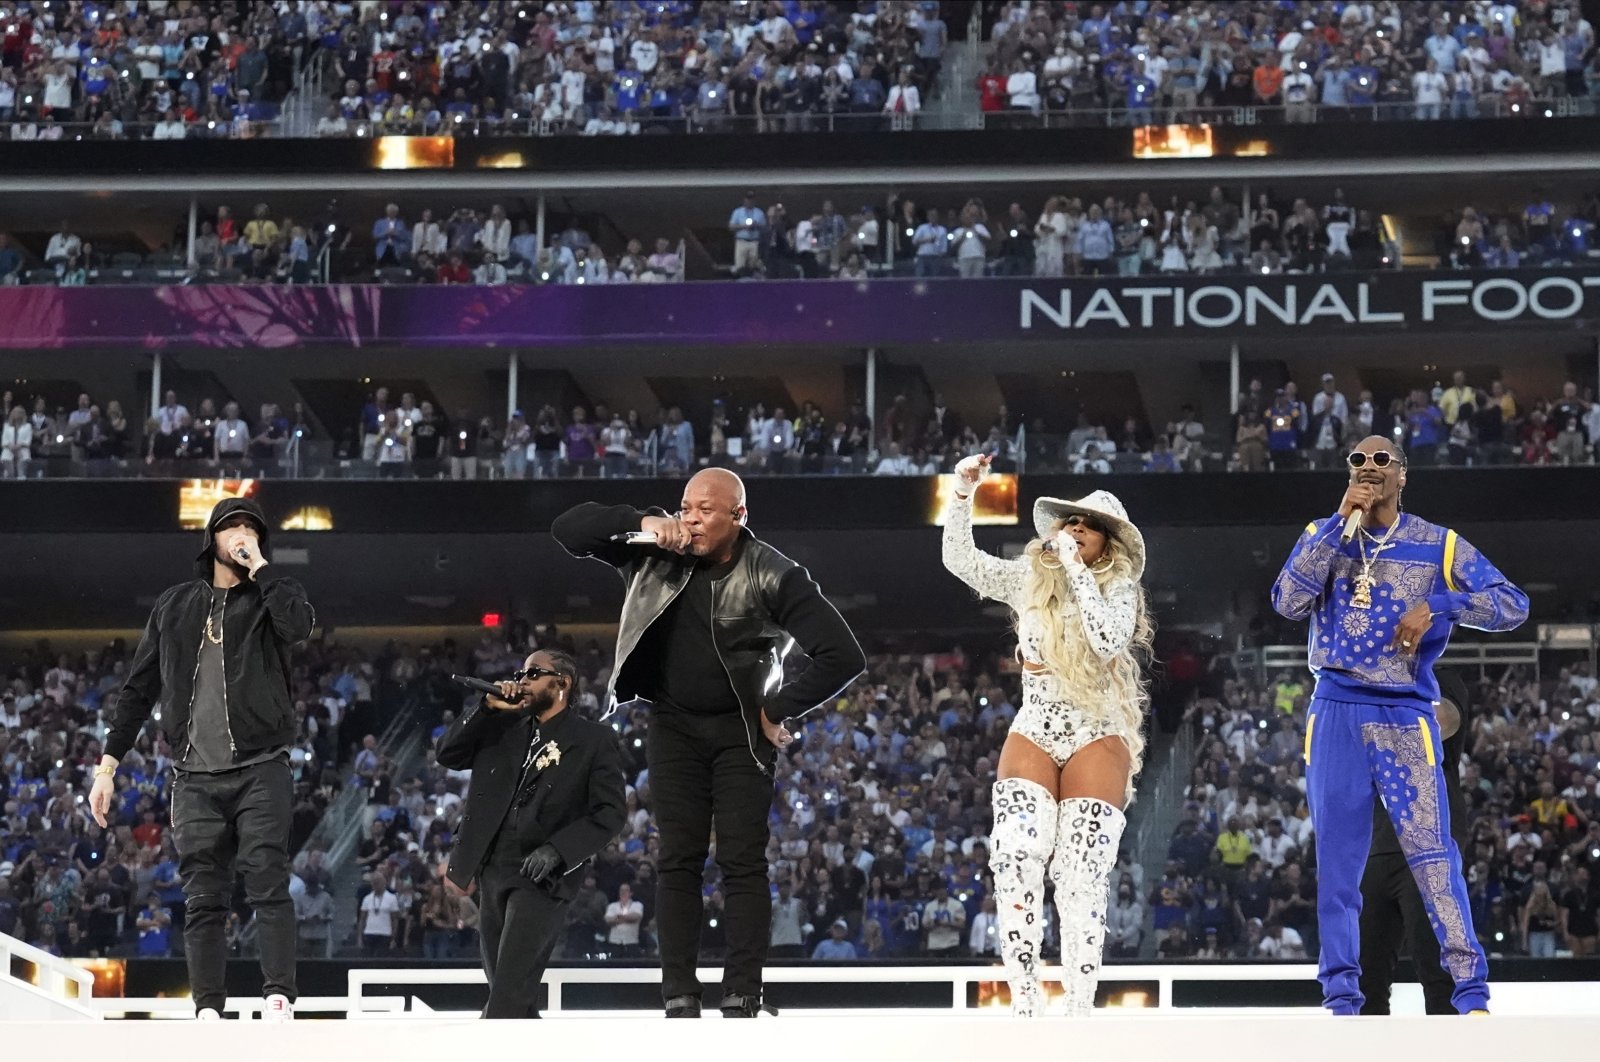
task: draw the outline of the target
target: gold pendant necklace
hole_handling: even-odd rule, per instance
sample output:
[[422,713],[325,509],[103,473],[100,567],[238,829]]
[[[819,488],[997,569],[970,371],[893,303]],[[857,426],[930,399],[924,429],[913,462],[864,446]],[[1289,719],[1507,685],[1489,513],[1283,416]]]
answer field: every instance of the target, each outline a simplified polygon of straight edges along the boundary
[[221,635],[215,632],[213,623],[214,615],[209,609],[205,626],[205,636],[211,643],[219,646],[223,644],[223,639]]

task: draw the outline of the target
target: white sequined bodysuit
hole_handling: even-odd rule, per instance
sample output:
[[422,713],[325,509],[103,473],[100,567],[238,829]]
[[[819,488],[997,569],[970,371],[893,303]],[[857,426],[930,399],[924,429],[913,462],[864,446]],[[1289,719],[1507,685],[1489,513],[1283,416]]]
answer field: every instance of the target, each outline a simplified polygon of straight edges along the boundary
[[[1024,663],[1037,668],[1043,664],[1042,643],[1046,629],[1042,618],[1024,602],[1024,590],[1031,562],[1025,555],[1008,561],[979,550],[972,537],[971,501],[957,496],[948,508],[942,546],[942,560],[948,570],[981,595],[1009,606],[1018,613],[1019,650]],[[1023,670],[1023,701],[1010,730],[1030,740],[1061,766],[1078,751],[1099,738],[1121,734],[1121,724],[1112,712],[1072,703],[1060,680],[1050,671]],[[1128,581],[1113,586],[1103,595],[1092,572],[1082,565],[1068,567],[1071,594],[1063,606],[1067,632],[1081,631],[1096,656],[1108,662],[1127,648],[1135,630],[1138,605],[1137,585]]]

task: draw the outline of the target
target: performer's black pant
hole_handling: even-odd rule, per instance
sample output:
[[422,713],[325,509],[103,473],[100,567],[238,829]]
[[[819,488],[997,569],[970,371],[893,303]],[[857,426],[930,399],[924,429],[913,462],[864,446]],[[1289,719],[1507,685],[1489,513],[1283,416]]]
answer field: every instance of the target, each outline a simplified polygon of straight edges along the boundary
[[656,917],[665,999],[702,993],[696,970],[703,915],[702,885],[713,824],[726,904],[726,956],[723,988],[725,994],[759,996],[768,943],[771,906],[766,855],[774,783],[769,773],[775,754],[758,731],[752,739],[740,714],[700,715],[657,707],[653,710],[646,749],[651,791],[660,839]]
[[287,757],[283,757],[224,773],[176,772],[171,797],[172,823],[186,902],[184,936],[191,990],[197,1012],[209,1007],[221,1011],[226,1001],[226,922],[236,869],[243,877],[247,901],[254,912],[264,993],[296,998],[297,925],[289,890],[290,859],[287,846],[292,822],[293,779]]
[[544,973],[564,922],[567,904],[520,875],[520,868],[491,862],[478,877],[480,947],[490,990],[482,1018],[539,1018],[539,996]]
[[1403,939],[1407,942],[1425,997],[1427,1015],[1455,1015],[1453,978],[1441,968],[1439,946],[1411,870],[1400,852],[1375,854],[1369,857],[1361,883],[1362,907],[1360,918],[1360,987],[1365,999],[1362,1015],[1390,1015],[1390,992]]

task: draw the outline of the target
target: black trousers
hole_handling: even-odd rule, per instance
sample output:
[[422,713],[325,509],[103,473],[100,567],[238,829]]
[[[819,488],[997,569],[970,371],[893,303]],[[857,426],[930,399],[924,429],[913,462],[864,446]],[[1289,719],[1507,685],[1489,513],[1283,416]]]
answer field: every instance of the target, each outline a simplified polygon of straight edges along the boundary
[[480,946],[490,991],[482,1017],[488,1019],[539,1018],[539,995],[544,973],[565,920],[566,903],[521,876],[519,867],[490,863],[478,877]]
[[1396,852],[1370,855],[1361,883],[1362,907],[1360,918],[1360,988],[1365,998],[1362,1015],[1389,1015],[1391,990],[1402,941],[1406,941],[1424,991],[1427,1015],[1455,1015],[1453,979],[1441,967],[1438,943],[1412,874],[1403,854]]
[[255,915],[264,993],[296,998],[296,922],[289,890],[290,855],[287,848],[292,822],[293,777],[286,756],[221,774],[176,771],[171,798],[172,822],[185,898],[184,938],[193,1000],[197,1009],[222,1009],[226,1000],[226,920],[236,872],[243,876],[246,898]]
[[713,827],[717,838],[716,858],[722,872],[727,946],[723,988],[725,995],[760,995],[768,942],[771,905],[766,854],[774,786],[770,771],[776,753],[759,733],[754,736],[755,754],[740,714],[698,715],[656,706],[652,713],[646,748],[652,797],[660,840],[656,920],[663,975],[663,999],[702,994],[696,970],[703,915],[702,887]]

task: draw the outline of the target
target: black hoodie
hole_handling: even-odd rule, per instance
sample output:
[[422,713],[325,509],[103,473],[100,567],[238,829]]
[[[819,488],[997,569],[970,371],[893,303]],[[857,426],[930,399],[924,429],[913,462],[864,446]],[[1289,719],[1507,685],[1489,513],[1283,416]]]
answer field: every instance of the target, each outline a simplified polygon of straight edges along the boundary
[[[235,762],[292,743],[297,729],[290,686],[290,648],[310,635],[315,617],[302,586],[290,578],[275,578],[268,567],[256,582],[247,579],[227,591],[222,621],[226,714]],[[256,521],[262,556],[270,560],[270,529],[260,506],[247,499],[225,499],[213,509],[202,536],[203,546],[195,560],[196,578],[168,589],[157,601],[142,636],[111,718],[104,753],[121,760],[158,703],[161,707],[159,723],[177,760],[184,754],[201,641],[212,604],[214,527],[229,517],[242,512]]]

